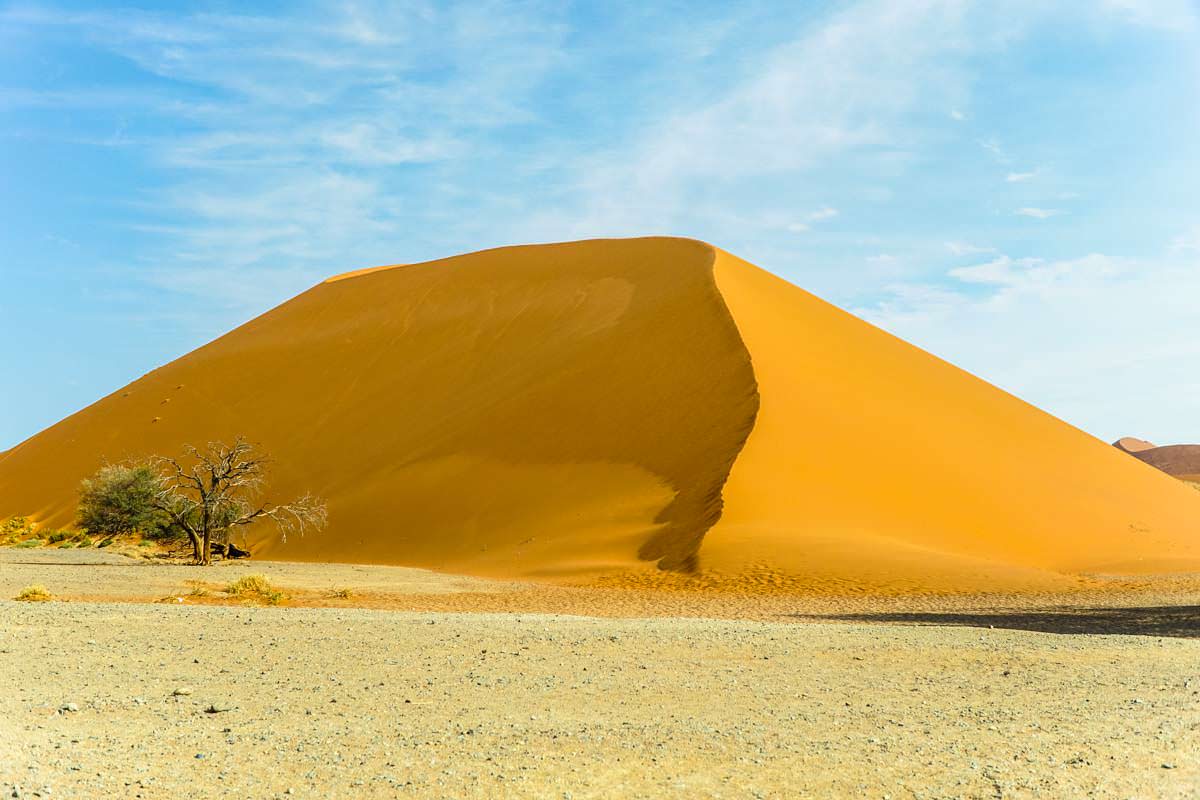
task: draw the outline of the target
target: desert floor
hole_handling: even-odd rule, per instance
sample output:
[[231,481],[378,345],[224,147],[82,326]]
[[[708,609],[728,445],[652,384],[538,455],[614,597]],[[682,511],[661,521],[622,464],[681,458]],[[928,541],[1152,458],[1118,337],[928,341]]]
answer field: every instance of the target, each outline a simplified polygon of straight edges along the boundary
[[[1048,598],[761,598],[501,583],[388,567],[243,562],[206,569],[140,562],[100,551],[0,550],[0,782],[5,797],[634,797],[1195,797],[1200,791],[1200,603],[1191,581],[1164,581],[1117,593]],[[264,573],[291,596],[285,608],[230,604],[217,589],[246,573]],[[6,599],[37,582],[64,601],[20,604]],[[328,597],[338,588],[351,588],[351,598]]]

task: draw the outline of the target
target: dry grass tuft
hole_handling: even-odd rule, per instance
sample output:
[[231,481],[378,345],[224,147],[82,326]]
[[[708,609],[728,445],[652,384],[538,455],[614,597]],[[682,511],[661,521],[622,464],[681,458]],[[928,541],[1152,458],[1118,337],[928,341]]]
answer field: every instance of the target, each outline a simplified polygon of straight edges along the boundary
[[188,581],[187,583],[191,588],[187,595],[194,597],[208,597],[212,596],[212,592],[207,589],[201,581]]
[[272,605],[276,605],[288,598],[285,594],[274,587],[265,576],[258,574],[252,574],[243,576],[226,587],[225,591],[228,595]]
[[49,601],[54,598],[45,587],[37,584],[25,587],[14,599],[18,601],[29,602],[40,602]]
[[348,599],[353,597],[354,593],[351,589],[345,587],[339,588],[330,589],[327,593],[327,597],[331,598]]

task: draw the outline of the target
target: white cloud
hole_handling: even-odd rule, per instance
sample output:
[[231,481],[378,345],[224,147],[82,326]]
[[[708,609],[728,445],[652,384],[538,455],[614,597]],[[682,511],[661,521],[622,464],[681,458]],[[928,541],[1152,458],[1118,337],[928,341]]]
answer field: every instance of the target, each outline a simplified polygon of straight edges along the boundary
[[[966,75],[946,63],[971,49],[964,35],[966,8],[954,0],[925,0],[899,5],[881,0],[870,0],[840,9],[823,20],[804,19],[799,36],[768,51],[745,76],[702,105],[689,104],[640,129],[635,138],[573,166],[568,203],[532,217],[523,228],[530,240],[552,237],[655,232],[685,232],[704,222],[710,234],[728,220],[728,202],[710,208],[698,199],[720,187],[736,186],[765,177],[778,179],[861,154],[887,153],[902,159],[901,143],[920,134],[908,115],[929,102],[951,107],[969,91]],[[774,229],[795,232],[817,220],[805,219],[777,223]]]
[[786,229],[794,233],[801,233],[808,232],[814,224],[826,221],[840,215],[837,209],[827,206],[825,206],[817,210],[806,215],[803,222],[793,222],[786,225]]
[[978,141],[979,146],[989,153],[997,162],[1007,164],[1012,160],[999,142],[993,139],[988,139]]
[[1025,182],[1033,179],[1038,175],[1038,171],[1023,172],[1011,172],[1006,175],[1005,181],[1010,183],[1021,182]]
[[248,309],[279,300],[316,277],[359,265],[366,258],[396,259],[398,240],[412,242],[424,234],[435,201],[454,189],[432,181],[415,197],[406,192],[406,169],[442,167],[489,156],[493,136],[511,126],[538,121],[536,93],[562,58],[564,11],[549,1],[429,4],[421,0],[388,3],[321,1],[271,18],[243,14],[55,11],[33,8],[0,10],[1,23],[33,31],[53,29],[123,58],[155,77],[154,89],[1,93],[0,104],[33,107],[131,108],[157,122],[130,141],[169,177],[164,186],[132,201],[157,221],[137,225],[156,242],[136,271],[154,284]]
[[943,243],[944,248],[954,256],[974,255],[994,252],[994,248],[988,247],[983,247],[964,242],[952,241],[948,241]]
[[1039,219],[1046,219],[1060,215],[1064,212],[1058,209],[1046,209],[1035,207],[1025,207],[1015,210],[1014,215],[1029,217]]
[[1004,254],[989,262],[973,266],[953,268],[948,272],[949,276],[968,284],[988,284],[998,288],[992,300],[1002,300],[1014,291],[1042,291],[1054,286],[1065,280],[1076,280],[1081,278],[1104,279],[1121,272],[1125,267],[1124,261],[1097,254],[1092,254],[1078,259],[1048,262],[1035,258],[1012,259]]
[[1173,238],[1169,248],[1172,255],[1176,255],[1188,253],[1200,253],[1200,224],[1193,227],[1189,230]]
[[949,116],[954,120],[960,122],[965,121],[967,118],[966,114],[960,110],[954,109],[949,112]]
[[1200,27],[1198,23],[1198,11],[1192,0],[1104,0],[1103,6],[1111,13],[1131,23],[1148,27],[1183,33],[1193,33]]
[[[947,284],[906,283],[891,287],[886,298],[857,312],[879,325],[1108,440],[1135,431],[1169,442],[1178,440],[1182,431],[1198,431],[1193,398],[1200,395],[1200,340],[1181,333],[1200,329],[1200,260],[1190,252],[1184,256],[1134,260],[1096,254],[1065,260],[1001,257],[977,265],[951,270]],[[1143,402],[1147,387],[1169,385],[1170,392],[1157,392],[1152,405]]]

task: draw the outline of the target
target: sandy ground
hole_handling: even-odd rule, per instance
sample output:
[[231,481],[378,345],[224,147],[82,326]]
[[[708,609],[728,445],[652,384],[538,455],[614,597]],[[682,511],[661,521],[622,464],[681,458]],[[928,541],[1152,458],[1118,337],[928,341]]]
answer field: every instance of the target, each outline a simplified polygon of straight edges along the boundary
[[[1195,594],[1169,587],[1157,594],[1111,596],[1105,604],[1004,607],[996,597],[893,600],[877,608],[864,599],[773,600],[773,606],[684,594],[575,590],[494,583],[399,568],[242,563],[202,570],[168,565],[148,566],[97,551],[0,551],[0,597],[40,582],[58,596],[124,599],[184,596],[195,574],[212,587],[249,571],[267,574],[302,607],[206,606],[201,598],[169,603],[0,601],[0,788],[6,797],[1194,797],[1200,792],[1200,616]],[[321,601],[453,608],[471,613],[303,607]],[[572,596],[576,615],[532,613],[522,607],[544,590],[547,607],[565,607]],[[584,616],[587,606],[625,596],[624,614],[596,606],[606,617]],[[325,588],[353,587],[350,601],[322,598]]]

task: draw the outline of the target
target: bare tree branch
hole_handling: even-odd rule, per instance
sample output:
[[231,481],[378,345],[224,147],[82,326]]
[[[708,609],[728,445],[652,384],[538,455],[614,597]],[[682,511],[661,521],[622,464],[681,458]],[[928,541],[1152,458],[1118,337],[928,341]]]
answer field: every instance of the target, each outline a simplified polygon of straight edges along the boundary
[[192,462],[189,469],[174,458],[160,457],[152,461],[161,474],[160,488],[154,499],[154,505],[169,516],[190,537],[198,562],[208,564],[213,540],[225,539],[231,529],[267,519],[275,523],[285,540],[288,533],[323,528],[327,523],[327,511],[324,503],[309,493],[290,503],[277,505],[259,500],[258,495],[264,484],[268,458],[256,453],[253,445],[240,436],[230,445],[210,441],[203,451],[191,445],[185,447],[186,459]]

